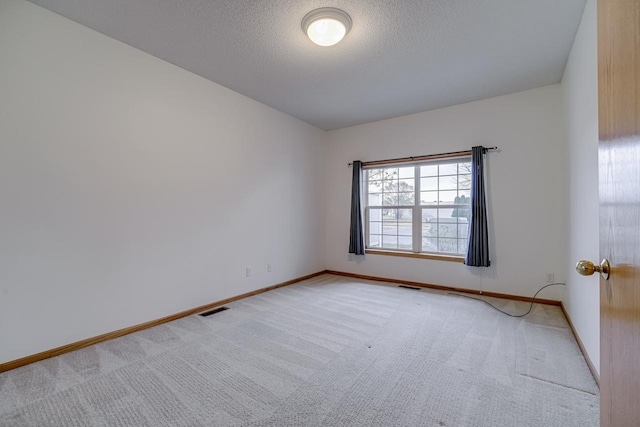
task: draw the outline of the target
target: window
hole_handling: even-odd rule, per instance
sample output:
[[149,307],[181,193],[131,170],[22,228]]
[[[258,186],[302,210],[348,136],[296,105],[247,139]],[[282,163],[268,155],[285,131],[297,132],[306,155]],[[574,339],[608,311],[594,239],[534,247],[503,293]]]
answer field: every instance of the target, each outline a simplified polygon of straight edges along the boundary
[[364,179],[366,183],[366,249],[405,252],[464,256],[467,248],[470,214],[471,168],[470,157],[453,158],[382,166],[366,166]]

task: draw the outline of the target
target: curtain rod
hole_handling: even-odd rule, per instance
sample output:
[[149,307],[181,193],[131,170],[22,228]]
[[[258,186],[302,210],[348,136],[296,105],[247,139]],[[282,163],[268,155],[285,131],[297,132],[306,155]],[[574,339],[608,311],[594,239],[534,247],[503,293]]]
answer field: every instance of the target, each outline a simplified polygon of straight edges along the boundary
[[[375,161],[363,162],[363,164],[368,163],[382,163],[409,162],[416,159],[422,159],[430,157],[439,158],[451,156],[462,155],[470,153],[470,149],[465,151],[461,151],[445,153],[437,154],[433,155],[413,156],[408,157],[391,159],[381,160]],[[485,147],[485,152],[498,150],[497,145],[492,147]],[[354,164],[350,162],[347,166],[351,166]]]

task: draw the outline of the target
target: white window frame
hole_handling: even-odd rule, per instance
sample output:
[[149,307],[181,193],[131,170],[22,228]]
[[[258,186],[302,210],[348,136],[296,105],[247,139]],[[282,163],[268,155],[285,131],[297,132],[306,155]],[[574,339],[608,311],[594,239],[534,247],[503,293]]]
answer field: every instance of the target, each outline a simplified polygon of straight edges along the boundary
[[[421,200],[421,180],[420,166],[466,163],[471,163],[471,155],[446,157],[438,156],[434,159],[418,161],[391,163],[386,162],[366,164],[363,168],[365,219],[365,249],[369,253],[442,259],[447,259],[461,262],[465,255],[459,252],[427,251],[422,249],[422,210],[431,208],[438,209],[470,209],[470,205],[460,204],[446,204],[422,205]],[[378,169],[395,168],[414,167],[414,205],[369,205],[369,171]],[[412,249],[388,248],[383,247],[384,234],[380,234],[381,241],[379,247],[370,247],[370,215],[371,209],[412,209]],[[460,239],[459,228],[456,232],[456,239]],[[461,190],[470,194],[470,188]],[[459,181],[456,189],[460,195]],[[438,178],[450,175],[443,175],[437,174]],[[455,175],[461,176],[459,169]],[[458,219],[455,224],[460,224]],[[440,192],[440,184],[437,188]],[[435,223],[439,225],[440,221]]]

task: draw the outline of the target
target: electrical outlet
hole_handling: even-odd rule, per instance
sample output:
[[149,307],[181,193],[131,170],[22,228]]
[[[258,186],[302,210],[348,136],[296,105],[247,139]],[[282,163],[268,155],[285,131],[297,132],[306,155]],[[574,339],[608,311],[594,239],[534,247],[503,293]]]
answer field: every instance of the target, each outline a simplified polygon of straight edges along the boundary
[[272,272],[272,268],[271,264],[267,264],[267,272]]
[[546,282],[549,283],[554,283],[555,281],[554,273],[546,273]]
[[246,270],[246,277],[251,277],[251,268],[247,267]]

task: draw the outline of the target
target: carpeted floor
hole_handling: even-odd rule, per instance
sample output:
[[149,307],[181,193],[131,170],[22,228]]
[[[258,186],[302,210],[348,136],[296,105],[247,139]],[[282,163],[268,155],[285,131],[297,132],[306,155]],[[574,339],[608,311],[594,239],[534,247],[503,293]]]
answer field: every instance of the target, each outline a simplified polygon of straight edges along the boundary
[[[193,316],[0,374],[0,426],[111,426],[461,426],[598,426],[599,392],[559,307],[536,305],[531,315],[517,320],[501,314],[480,302],[432,290],[416,290],[328,275],[228,304],[229,310],[207,317]],[[526,311],[528,304],[496,299],[491,300],[513,313]]]

